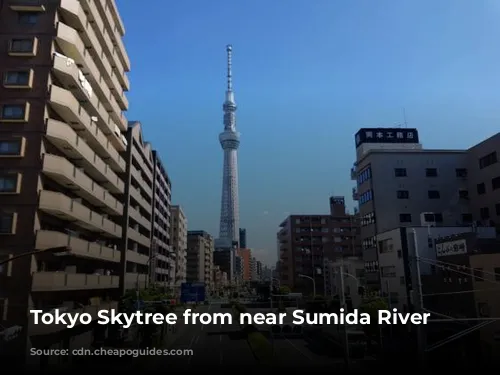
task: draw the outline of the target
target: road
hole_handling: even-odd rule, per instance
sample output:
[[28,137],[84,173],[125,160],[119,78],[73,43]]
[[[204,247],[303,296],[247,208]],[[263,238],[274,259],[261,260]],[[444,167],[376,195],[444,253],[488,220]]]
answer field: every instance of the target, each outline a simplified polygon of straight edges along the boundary
[[[171,349],[191,349],[194,355],[170,356],[156,357],[150,361],[149,366],[159,369],[172,368],[172,367],[185,368],[202,365],[213,366],[223,366],[227,365],[250,366],[256,365],[257,363],[249,346],[246,339],[241,333],[238,325],[214,325],[190,324],[183,327],[183,333],[170,345]],[[212,304],[207,306],[203,305],[196,308],[193,312],[200,313],[231,313],[231,309],[228,308],[222,309],[220,304]]]
[[[246,368],[259,365],[254,356],[247,342],[246,337],[242,335],[239,325],[213,325],[191,324],[183,327],[181,335],[170,345],[170,349],[189,349],[193,350],[193,355],[151,357],[146,367],[153,369],[163,370],[167,368],[187,368],[201,365],[208,366],[218,366],[235,365]],[[280,367],[319,366],[340,369],[344,369],[344,361],[340,353],[332,356],[332,352],[322,346],[309,343],[305,339],[276,337],[270,340],[274,347],[274,355],[273,364]],[[213,304],[199,306],[192,312],[201,313],[205,312],[212,313],[230,313],[232,309],[224,308],[218,302]],[[250,313],[269,312],[269,309],[249,309]]]

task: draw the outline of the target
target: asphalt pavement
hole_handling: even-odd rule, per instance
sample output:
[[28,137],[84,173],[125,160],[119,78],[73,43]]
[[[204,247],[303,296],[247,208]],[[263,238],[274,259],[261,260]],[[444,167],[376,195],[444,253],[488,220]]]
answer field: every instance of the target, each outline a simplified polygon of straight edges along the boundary
[[[149,362],[148,367],[154,367],[160,369],[175,367],[184,368],[201,365],[214,366],[236,365],[241,366],[252,366],[257,364],[256,360],[247,342],[246,337],[242,335],[238,324],[228,325],[215,324],[203,325],[199,323],[186,325],[182,329],[182,334],[168,346],[173,350],[179,350],[188,349],[192,351],[192,355],[173,355],[156,357]],[[227,308],[221,308],[220,304],[200,305],[192,312],[199,313],[231,313],[231,309]]]

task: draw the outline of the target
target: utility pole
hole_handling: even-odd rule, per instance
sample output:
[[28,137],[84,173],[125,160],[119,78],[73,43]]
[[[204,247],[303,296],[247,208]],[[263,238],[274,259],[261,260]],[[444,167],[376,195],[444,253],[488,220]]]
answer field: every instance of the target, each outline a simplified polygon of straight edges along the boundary
[[[417,272],[414,279],[416,282],[416,288],[412,288],[413,290],[413,295],[414,305],[416,308],[416,312],[423,314],[424,312],[423,295],[421,278],[420,261],[417,233],[415,229],[412,229],[413,237],[413,242],[415,250],[415,266],[413,269]],[[418,325],[416,326],[418,353],[418,359],[419,365],[421,370],[425,370],[427,366],[426,365],[426,341],[425,336],[424,325]]]
[[[347,324],[345,322],[344,324],[344,340],[345,360],[347,369],[349,372],[350,364],[350,357],[349,344]],[[345,296],[344,273],[344,268],[343,257],[342,260],[340,270],[341,298],[341,306],[344,310],[345,313],[347,309],[346,306]]]

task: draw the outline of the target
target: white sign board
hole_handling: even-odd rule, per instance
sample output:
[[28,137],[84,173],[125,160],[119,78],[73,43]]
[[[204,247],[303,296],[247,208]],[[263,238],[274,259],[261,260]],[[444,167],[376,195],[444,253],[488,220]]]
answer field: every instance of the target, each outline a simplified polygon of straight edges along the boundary
[[436,244],[436,253],[438,257],[442,256],[446,256],[463,254],[467,253],[466,239],[461,239],[459,240],[451,241],[443,243]]

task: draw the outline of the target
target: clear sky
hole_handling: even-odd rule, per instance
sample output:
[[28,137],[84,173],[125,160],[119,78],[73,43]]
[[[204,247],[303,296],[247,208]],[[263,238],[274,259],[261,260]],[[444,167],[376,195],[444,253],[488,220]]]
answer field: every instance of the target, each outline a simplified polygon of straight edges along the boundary
[[267,264],[276,260],[276,233],[280,222],[290,213],[328,213],[328,196],[332,194],[350,196],[353,184],[348,175],[354,159],[354,133],[361,127],[390,126],[403,122],[403,106],[406,110],[408,126],[419,128],[421,142],[428,148],[466,148],[496,133],[500,122],[500,0],[181,0],[117,0],[127,31],[125,41],[132,63],[129,119],[143,122],[145,136],[159,150],[173,182],[173,201],[182,205],[187,214],[190,230],[203,229],[217,237],[221,194],[222,152],[217,136],[222,130],[222,105],[225,87],[225,44],[233,44],[234,89],[238,106],[237,126],[242,135],[239,155],[241,227],[247,227],[248,247],[261,250],[256,255]]

